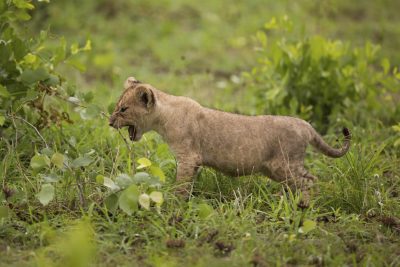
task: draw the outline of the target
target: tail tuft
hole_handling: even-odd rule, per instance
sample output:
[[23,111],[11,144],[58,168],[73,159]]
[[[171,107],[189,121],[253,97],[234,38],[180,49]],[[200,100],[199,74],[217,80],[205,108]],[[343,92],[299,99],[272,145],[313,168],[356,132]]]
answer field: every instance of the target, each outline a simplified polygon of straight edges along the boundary
[[344,140],[343,144],[341,148],[334,148],[328,145],[318,133],[312,127],[314,135],[312,139],[310,140],[310,144],[317,148],[319,150],[326,155],[335,158],[341,157],[346,154],[350,147],[351,135],[349,129],[345,128],[343,128],[342,132],[344,136]]
[[351,134],[348,128],[344,127],[342,131],[343,135],[344,135],[345,139],[350,140],[351,138]]

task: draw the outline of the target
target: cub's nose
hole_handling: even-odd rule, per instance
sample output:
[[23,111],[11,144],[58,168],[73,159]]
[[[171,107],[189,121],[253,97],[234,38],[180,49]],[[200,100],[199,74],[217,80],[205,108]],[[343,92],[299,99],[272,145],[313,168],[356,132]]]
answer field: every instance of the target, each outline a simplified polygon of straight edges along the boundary
[[111,116],[109,120],[109,126],[114,127],[115,119],[115,117]]

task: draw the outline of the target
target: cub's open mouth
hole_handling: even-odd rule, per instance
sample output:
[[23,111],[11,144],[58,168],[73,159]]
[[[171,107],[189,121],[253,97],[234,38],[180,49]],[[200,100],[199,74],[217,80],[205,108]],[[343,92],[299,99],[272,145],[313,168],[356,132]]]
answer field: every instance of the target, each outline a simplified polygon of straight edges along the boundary
[[128,129],[129,137],[131,141],[135,141],[136,139],[137,131],[135,126],[134,125],[130,125]]

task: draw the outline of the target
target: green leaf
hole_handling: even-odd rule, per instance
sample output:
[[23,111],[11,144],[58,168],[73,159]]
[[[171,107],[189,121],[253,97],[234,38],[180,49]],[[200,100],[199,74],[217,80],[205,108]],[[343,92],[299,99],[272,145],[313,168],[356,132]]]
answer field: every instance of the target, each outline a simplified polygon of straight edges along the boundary
[[27,85],[28,85],[41,81],[45,80],[49,78],[49,74],[48,73],[45,69],[40,67],[40,68],[34,70],[30,69],[25,69],[23,73],[21,74],[20,78],[23,83]]
[[133,182],[137,184],[142,183],[143,183],[147,182],[151,180],[151,178],[149,174],[145,172],[137,172],[133,177]]
[[141,158],[136,161],[140,164],[137,168],[137,169],[141,169],[151,166],[151,164],[152,164],[150,160],[146,158]]
[[37,56],[31,53],[28,53],[28,54],[24,56],[23,61],[28,64],[32,64],[36,62],[38,58]]
[[161,205],[164,202],[163,195],[161,192],[157,191],[152,191],[154,192],[151,192],[149,196],[151,197],[149,198],[157,204],[157,205]]
[[22,0],[13,0],[14,5],[18,8],[23,9],[29,9],[31,10],[35,8],[33,4],[32,6],[32,4],[28,2],[30,1]]
[[315,229],[317,224],[316,223],[315,221],[310,220],[306,220],[303,222],[303,226],[299,228],[298,232],[303,234],[307,234],[309,232]]
[[71,49],[71,54],[74,55],[78,53],[79,51],[79,47],[78,43],[73,43],[71,46],[70,51]]
[[104,178],[106,178],[102,175],[97,175],[96,178],[95,177],[97,183],[100,184],[104,184]]
[[120,187],[115,184],[114,181],[107,177],[103,177],[104,183],[103,181],[103,185],[109,188],[113,191],[121,190],[120,189]]
[[58,182],[61,178],[62,177],[60,177],[56,174],[54,173],[50,173],[52,174],[44,175],[43,178],[46,183]]
[[269,22],[264,25],[265,29],[269,30],[278,28],[278,24],[276,19],[274,16]]
[[58,168],[61,169],[63,168],[64,159],[64,155],[60,153],[54,153],[51,158],[51,162]]
[[46,206],[54,197],[54,187],[50,184],[43,184],[41,190],[37,195],[37,197],[41,203],[42,205]]
[[30,165],[33,170],[37,171],[50,166],[50,159],[45,155],[35,155],[31,160]]
[[205,219],[211,215],[214,211],[212,207],[209,205],[205,203],[202,203],[198,205],[198,214],[201,219]]
[[[14,55],[16,61],[20,61],[29,51],[28,45],[22,40],[18,38],[13,38],[13,40],[11,44]],[[25,18],[18,18],[24,20],[27,18],[28,20],[30,17],[26,12],[25,10],[19,10],[14,14],[18,17],[21,13],[21,16],[25,16]]]
[[128,187],[132,184],[134,183],[134,182],[131,177],[127,174],[123,173],[124,174],[120,174],[116,177],[115,182],[119,187],[123,189]]
[[35,8],[35,6],[34,5],[29,2],[31,1],[23,0],[13,0],[14,5],[18,8],[23,9],[27,9],[31,10]]
[[86,167],[92,163],[93,161],[93,159],[89,157],[85,156],[83,157],[79,157],[75,159],[72,163],[72,167],[75,168]]
[[51,86],[55,86],[60,84],[60,78],[58,76],[50,74],[48,78],[44,82],[45,84]]
[[133,212],[138,210],[138,206],[139,190],[138,186],[135,185],[131,185],[131,186],[124,190],[120,196],[118,202],[119,206],[123,211],[129,215],[131,215]]
[[51,148],[47,147],[43,148],[40,152],[40,153],[48,156],[49,157],[51,157],[54,153],[54,152]]
[[147,210],[151,209],[150,208],[150,198],[148,194],[144,193],[140,195],[138,201],[139,199],[139,204],[144,208]]
[[393,130],[400,133],[400,124],[396,125],[393,125],[392,128]]
[[104,202],[105,205],[109,211],[114,212],[118,206],[118,198],[117,194],[113,193],[106,198]]
[[92,48],[91,44],[91,40],[87,40],[84,47],[80,50],[85,51],[90,51]]
[[156,166],[152,165],[154,166],[150,166],[150,173],[154,176],[155,176],[159,178],[161,182],[165,182],[166,178],[164,173],[160,167]]

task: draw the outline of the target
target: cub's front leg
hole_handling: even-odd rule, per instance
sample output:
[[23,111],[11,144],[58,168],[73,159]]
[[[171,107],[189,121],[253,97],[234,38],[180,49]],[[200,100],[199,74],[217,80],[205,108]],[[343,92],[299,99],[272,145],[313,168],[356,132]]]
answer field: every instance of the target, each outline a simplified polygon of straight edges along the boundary
[[197,171],[200,166],[200,156],[195,153],[187,153],[189,154],[181,153],[177,153],[177,166],[176,183],[177,185],[175,190],[175,194],[180,197],[184,199],[188,199],[191,193],[192,186],[194,177]]

